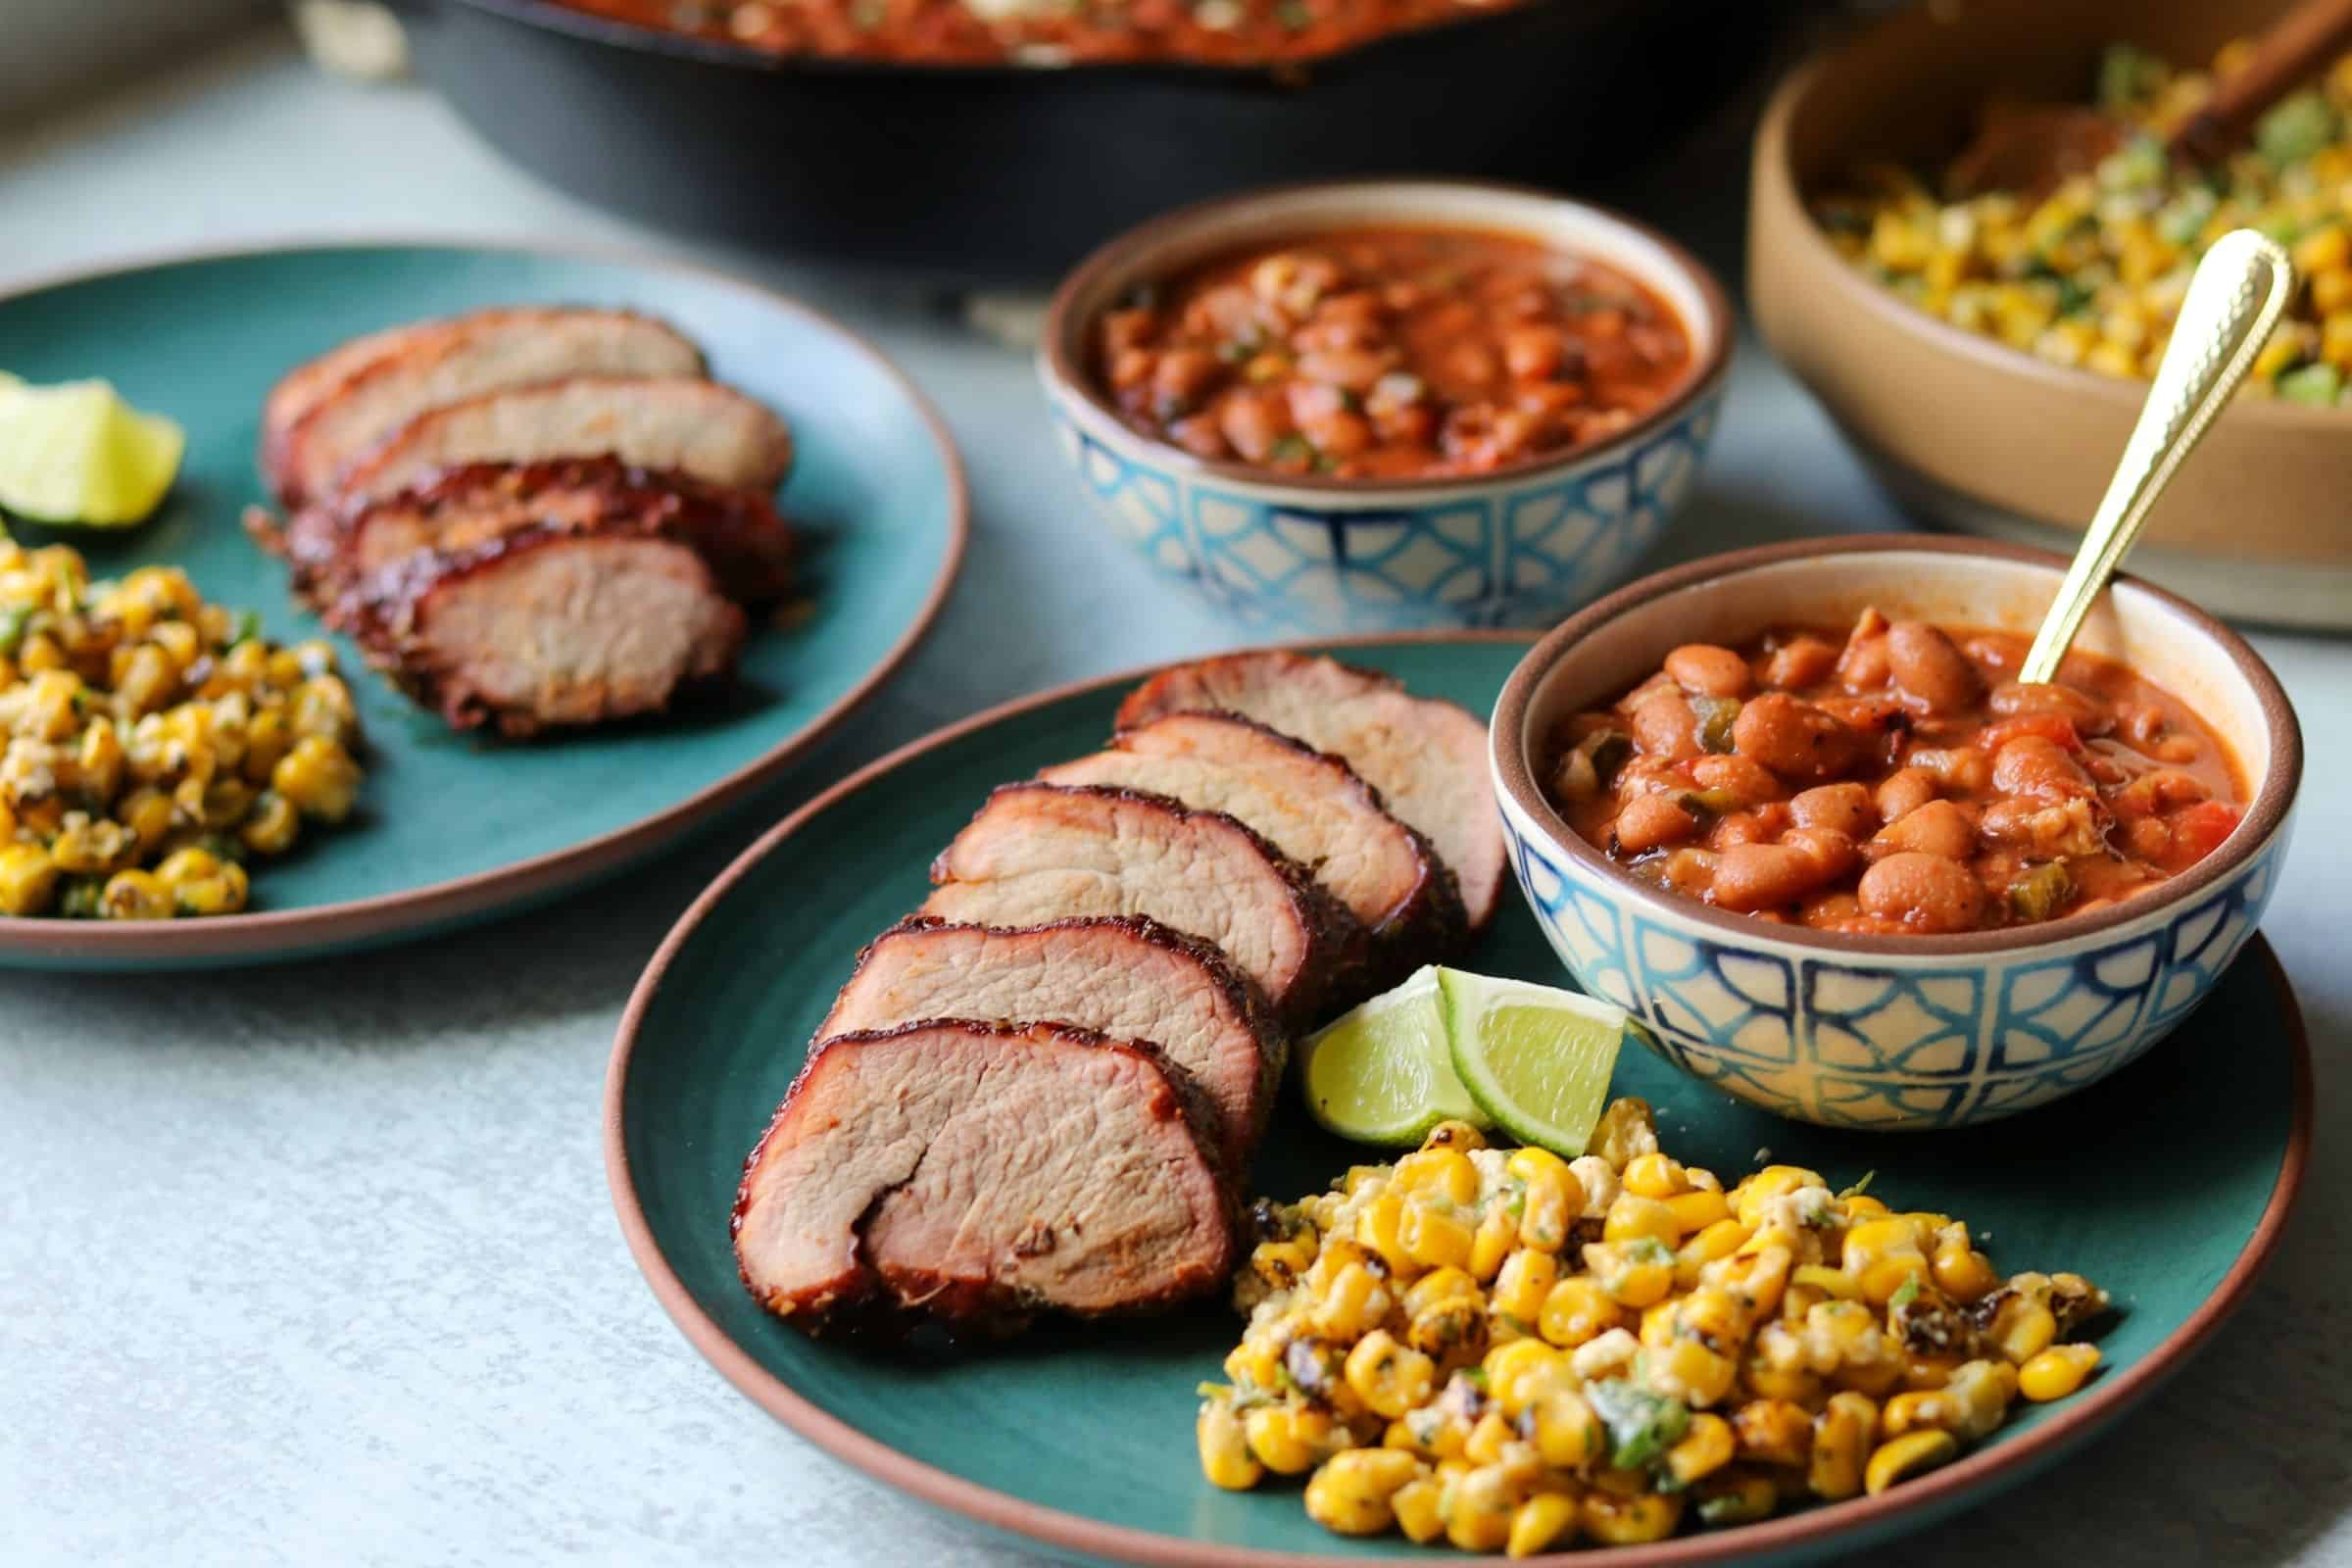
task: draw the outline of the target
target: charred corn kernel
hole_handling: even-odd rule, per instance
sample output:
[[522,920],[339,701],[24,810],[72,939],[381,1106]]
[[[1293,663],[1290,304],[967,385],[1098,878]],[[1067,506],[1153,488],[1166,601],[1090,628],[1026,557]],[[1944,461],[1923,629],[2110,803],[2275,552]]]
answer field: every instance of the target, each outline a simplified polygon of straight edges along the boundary
[[357,710],[348,688],[337,675],[322,673],[306,680],[293,694],[290,705],[290,725],[296,738],[318,735],[347,746],[357,731]]
[[1580,1521],[1583,1533],[1603,1544],[1630,1544],[1660,1541],[1673,1533],[1681,1520],[1682,1496],[1645,1492],[1624,1496],[1597,1488],[1586,1493],[1581,1502]]
[[1552,1253],[1523,1248],[1509,1255],[1496,1277],[1490,1293],[1490,1306],[1495,1314],[1515,1318],[1530,1331],[1536,1331],[1544,1305],[1558,1277],[1558,1266]]
[[2001,1301],[1996,1308],[1987,1332],[1987,1340],[2012,1363],[2022,1365],[2048,1349],[2056,1334],[2056,1317],[2048,1307],[2027,1297],[2013,1296]]
[[59,869],[45,849],[25,844],[0,845],[0,914],[23,917],[44,913],[49,906],[59,876]]
[[2101,1360],[2100,1352],[2095,1347],[2082,1344],[2055,1345],[2026,1361],[2017,1373],[2019,1393],[2034,1402],[2045,1402],[2065,1397],[2077,1392]]
[[1506,1448],[1516,1441],[1514,1425],[1497,1409],[1491,1409],[1473,1425],[1460,1456],[1473,1465],[1494,1465],[1501,1462]]
[[1436,1368],[1431,1356],[1399,1344],[1386,1329],[1369,1332],[1350,1349],[1344,1364],[1344,1379],[1372,1412],[1393,1420],[1428,1401],[1434,1386]]
[[1204,1478],[1221,1489],[1239,1491],[1253,1488],[1265,1473],[1262,1463],[1251,1453],[1242,1421],[1225,1400],[1213,1399],[1202,1403],[1196,1425],[1197,1446]]
[[171,661],[175,677],[185,673],[193,663],[201,651],[201,639],[196,627],[185,621],[169,621],[153,626],[146,637],[149,645],[158,649]]
[[1441,1268],[1427,1272],[1414,1281],[1404,1294],[1401,1304],[1408,1318],[1415,1317],[1437,1303],[1453,1298],[1466,1298],[1475,1305],[1483,1302],[1478,1282],[1462,1268]]
[[1728,1218],[1730,1214],[1728,1201],[1720,1190],[1690,1190],[1663,1200],[1674,1216],[1679,1234],[1685,1237],[1693,1236]]
[[1668,1450],[1666,1458],[1667,1472],[1679,1490],[1720,1470],[1732,1460],[1737,1443],[1730,1423],[1718,1415],[1702,1412],[1690,1417],[1685,1436]]
[[1742,1379],[1747,1392],[1759,1397],[1809,1405],[1819,1398],[1823,1385],[1822,1376],[1801,1365],[1778,1365],[1751,1358],[1742,1369]]
[[1505,1546],[1506,1554],[1514,1558],[1531,1556],[1572,1543],[1579,1513],[1579,1502],[1575,1496],[1560,1493],[1544,1493],[1531,1498],[1514,1511]]
[[1478,1282],[1492,1282],[1512,1250],[1522,1240],[1523,1220],[1512,1215],[1505,1204],[1493,1205],[1482,1219],[1475,1232],[1468,1271]]
[[1958,1364],[1957,1357],[1921,1355],[1914,1353],[1906,1353],[1901,1357],[1899,1381],[1905,1389],[1930,1391],[1938,1390],[1947,1385]]
[[1391,1190],[1407,1197],[1428,1193],[1455,1205],[1467,1205],[1476,1200],[1481,1184],[1477,1169],[1465,1154],[1452,1148],[1424,1149],[1397,1160]]
[[1466,1152],[1487,1148],[1487,1141],[1482,1133],[1468,1122],[1456,1119],[1449,1119],[1441,1122],[1426,1135],[1422,1147],[1424,1151],[1446,1149]]
[[1753,1251],[1742,1250],[1713,1266],[1713,1278],[1721,1288],[1733,1294],[1758,1318],[1769,1317],[1778,1309],[1793,1266],[1793,1255],[1786,1247],[1775,1245]]
[[[1295,1285],[1312,1263],[1319,1242],[1311,1229],[1304,1235],[1261,1242],[1251,1250],[1251,1272],[1274,1289],[1288,1289]],[[253,822],[247,826],[246,843],[269,854],[284,847],[255,842],[255,828],[266,820],[275,824],[282,819],[285,845],[292,842],[298,815],[289,803],[271,793],[257,802]]]
[[1938,1246],[1933,1260],[1931,1272],[1936,1287],[1955,1300],[1965,1303],[1980,1299],[1998,1288],[2001,1280],[1985,1255],[1972,1248],[1965,1226],[1955,1226]]
[[1815,1422],[1806,1485],[1815,1495],[1828,1500],[1838,1500],[1859,1494],[1864,1485],[1864,1467],[1876,1440],[1879,1412],[1871,1398],[1857,1393],[1843,1392],[1832,1396]]
[[1629,1191],[1620,1195],[1609,1207],[1604,1223],[1603,1240],[1612,1244],[1651,1238],[1671,1249],[1680,1239],[1679,1222],[1672,1208],[1661,1200],[1642,1197]]
[[1309,1517],[1336,1533],[1354,1537],[1384,1534],[1396,1521],[1391,1501],[1396,1492],[1419,1477],[1422,1466],[1411,1454],[1390,1448],[1350,1448],[1334,1455],[1317,1469],[1305,1488],[1304,1504]]
[[123,748],[112,720],[101,718],[92,720],[83,731],[75,761],[77,783],[85,798],[110,802],[120,789],[124,761]]
[[310,736],[299,740],[271,773],[271,786],[305,815],[333,823],[346,819],[354,806],[360,781],[360,769],[341,746],[323,737]]
[[244,754],[238,766],[247,781],[258,785],[270,782],[277,764],[292,748],[295,738],[281,706],[273,705],[255,714],[246,727]]
[[1568,1369],[1559,1351],[1538,1339],[1518,1339],[1489,1350],[1482,1363],[1489,1392],[1505,1417],[1515,1420],[1547,1388],[1562,1381]]
[[192,847],[180,850],[169,856],[155,867],[155,875],[167,888],[174,888],[184,882],[217,875],[221,865],[220,859],[207,850]]
[[1446,1524],[1446,1540],[1463,1550],[1494,1551],[1506,1545],[1515,1501],[1511,1482],[1497,1465],[1477,1467],[1459,1479],[1452,1490],[1451,1508]]
[[1907,1390],[1888,1398],[1883,1413],[1884,1430],[1888,1437],[1896,1437],[1912,1431],[1927,1429],[1955,1430],[1960,1418],[1960,1403],[1943,1390]]
[[1464,1267],[1472,1261],[1475,1235],[1471,1227],[1451,1215],[1425,1203],[1407,1202],[1398,1224],[1398,1239],[1412,1263],[1424,1268]]
[[1861,1292],[1858,1283],[1842,1270],[1817,1264],[1800,1264],[1791,1270],[1790,1286],[1802,1286],[1817,1290],[1827,1297],[1843,1300],[1856,1299]]
[[1377,1326],[1386,1315],[1391,1301],[1385,1284],[1362,1263],[1350,1263],[1336,1276],[1310,1313],[1310,1321],[1318,1333],[1338,1343],[1351,1345]]
[[1565,1386],[1548,1389],[1533,1404],[1532,1422],[1534,1442],[1544,1464],[1562,1470],[1583,1470],[1601,1458],[1608,1448],[1605,1428],[1580,1392]]
[[100,911],[104,918],[122,920],[170,919],[176,910],[172,891],[152,873],[134,868],[117,872],[107,880],[100,894]]
[[1712,1475],[1692,1490],[1700,1522],[1713,1528],[1752,1522],[1769,1516],[1779,1502],[1779,1490],[1771,1479],[1757,1472],[1733,1470]]
[[1746,1303],[1722,1287],[1708,1286],[1696,1289],[1678,1302],[1676,1332],[1717,1351],[1731,1350],[1746,1339],[1754,1315]]
[[1327,1291],[1332,1283],[1351,1264],[1365,1264],[1377,1255],[1348,1237],[1335,1235],[1325,1238],[1306,1275],[1305,1284],[1309,1290],[1316,1293]]
[[1752,1231],[1735,1219],[1727,1218],[1715,1222],[1686,1240],[1676,1254],[1677,1285],[1687,1289],[1695,1283],[1705,1265],[1733,1255],[1751,1239]]
[[1802,1405],[1788,1399],[1758,1398],[1741,1404],[1731,1417],[1740,1456],[1744,1460],[1780,1465],[1802,1466],[1809,1461],[1813,1428],[1812,1416]]
[[1400,1532],[1417,1544],[1429,1544],[1445,1533],[1445,1523],[1441,1512],[1443,1486],[1434,1479],[1425,1479],[1404,1485],[1389,1501]]
[[1405,1200],[1393,1191],[1374,1199],[1358,1212],[1354,1229],[1355,1241],[1381,1257],[1393,1273],[1408,1270],[1414,1264],[1402,1243],[1400,1234],[1406,1209]]
[[1545,1156],[1551,1160],[1550,1167],[1540,1167],[1524,1178],[1525,1184],[1518,1233],[1522,1245],[1545,1252],[1557,1252],[1566,1242],[1572,1220],[1585,1201],[1581,1181],[1553,1156]]
[[1684,1169],[1680,1162],[1661,1152],[1652,1152],[1637,1155],[1627,1165],[1622,1178],[1625,1191],[1642,1198],[1661,1200],[1672,1199],[1687,1190]]
[[1871,1455],[1865,1467],[1865,1491],[1875,1495],[1903,1480],[1909,1479],[1944,1464],[1958,1453],[1958,1442],[1947,1432],[1937,1429],[1911,1432],[1881,1445]]
[[1244,1418],[1245,1431],[1250,1450],[1264,1467],[1279,1474],[1301,1474],[1311,1469],[1334,1448],[1335,1425],[1330,1415],[1318,1409],[1292,1405],[1267,1405],[1250,1409]]
[[1405,1340],[1412,1348],[1434,1359],[1472,1359],[1483,1354],[1493,1335],[1482,1299],[1475,1296],[1453,1295],[1435,1299],[1410,1316]]

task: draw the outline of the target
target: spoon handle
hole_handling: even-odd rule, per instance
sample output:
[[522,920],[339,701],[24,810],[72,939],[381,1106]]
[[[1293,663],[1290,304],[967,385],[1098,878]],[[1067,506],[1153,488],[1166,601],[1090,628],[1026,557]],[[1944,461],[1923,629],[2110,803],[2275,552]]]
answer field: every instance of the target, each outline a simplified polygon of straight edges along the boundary
[[2233,74],[2220,79],[2207,103],[2178,128],[2170,141],[2175,150],[2199,163],[2218,162],[2233,149],[2263,111],[2325,69],[2352,38],[2352,0],[2303,0],[2257,39],[2251,58]]
[[2084,617],[2138,534],[2166,486],[2243,379],[2289,302],[2293,280],[2288,257],[2279,246],[2253,230],[2239,229],[2223,236],[2209,249],[2194,273],[2149,393],[2113,477],[2017,678],[2026,683],[2049,683]]

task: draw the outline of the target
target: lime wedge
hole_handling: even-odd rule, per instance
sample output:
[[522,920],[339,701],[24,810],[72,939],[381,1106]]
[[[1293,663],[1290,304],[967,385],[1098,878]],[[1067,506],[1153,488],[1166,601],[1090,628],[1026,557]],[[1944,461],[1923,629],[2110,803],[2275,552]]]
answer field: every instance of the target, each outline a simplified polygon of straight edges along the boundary
[[129,408],[108,382],[92,380],[34,387],[10,377],[0,383],[0,510],[46,523],[119,528],[142,521],[157,509],[175,476],[184,448],[184,434],[172,420]]
[[1307,1039],[1300,1048],[1301,1075],[1310,1114],[1327,1129],[1350,1141],[1396,1147],[1416,1146],[1439,1121],[1456,1118],[1491,1127],[1450,1068],[1438,969],[1425,966],[1393,990],[1364,1003]]
[[1490,1118],[1522,1143],[1540,1146],[1569,1159],[1584,1153],[1606,1102],[1609,1083],[1621,1044],[1640,1025],[1622,1009],[1576,993],[1447,969],[1439,971],[1453,1067],[1461,1084]]

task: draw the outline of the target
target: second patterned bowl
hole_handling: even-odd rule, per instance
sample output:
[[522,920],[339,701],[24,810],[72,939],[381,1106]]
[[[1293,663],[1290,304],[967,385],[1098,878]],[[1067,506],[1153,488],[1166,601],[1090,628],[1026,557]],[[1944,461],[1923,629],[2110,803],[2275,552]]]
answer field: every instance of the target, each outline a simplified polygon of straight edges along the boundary
[[[1689,495],[1716,428],[1732,351],[1734,321],[1723,291],[1703,266],[1664,236],[1611,212],[1536,191],[1459,181],[1374,180],[1299,186],[1206,204],[1147,223],[1099,250],[1061,285],[1049,316],[1038,365],[1060,444],[1101,519],[1164,573],[1187,581],[1251,626],[1307,633],[1544,623],[1592,599],[1624,577],[1661,535]],[[1533,462],[1469,476],[1386,480],[1286,475],[1200,458],[1130,428],[1101,399],[1087,341],[1095,322],[1134,290],[1223,253],[1332,230],[1369,226],[1475,228],[1534,237],[1566,254],[1603,262],[1650,289],[1674,311],[1691,339],[1690,371],[1665,402],[1616,435]]]

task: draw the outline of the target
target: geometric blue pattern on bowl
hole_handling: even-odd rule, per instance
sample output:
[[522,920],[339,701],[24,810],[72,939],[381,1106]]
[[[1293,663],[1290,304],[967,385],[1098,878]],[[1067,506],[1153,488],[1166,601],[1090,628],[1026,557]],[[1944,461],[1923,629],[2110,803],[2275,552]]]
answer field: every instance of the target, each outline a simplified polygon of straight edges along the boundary
[[1630,444],[1606,446],[1580,464],[1514,478],[1472,478],[1410,506],[1369,507],[1311,492],[1194,476],[1140,440],[1115,446],[1080,425],[1049,383],[1049,404],[1059,444],[1102,516],[1157,570],[1190,583],[1236,616],[1258,628],[1312,634],[1553,621],[1617,584],[1655,543],[1687,498],[1714,432],[1724,389],[1720,379],[1665,422]]
[[1579,864],[1563,864],[1506,796],[1500,803],[1510,857],[1522,889],[1554,950],[1585,990],[1628,1008],[1649,1025],[1652,1050],[1705,1082],[1777,1113],[1815,1123],[1869,1128],[1934,1128],[1987,1121],[2053,1101],[2125,1066],[2173,1030],[2202,1001],[2255,929],[2268,903],[2287,836],[2285,825],[2231,878],[2183,908],[2166,908],[2055,953],[1832,960],[1774,939],[1767,923],[1740,940],[1650,908]]

